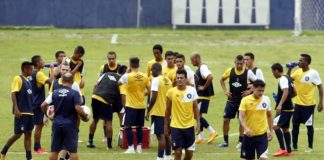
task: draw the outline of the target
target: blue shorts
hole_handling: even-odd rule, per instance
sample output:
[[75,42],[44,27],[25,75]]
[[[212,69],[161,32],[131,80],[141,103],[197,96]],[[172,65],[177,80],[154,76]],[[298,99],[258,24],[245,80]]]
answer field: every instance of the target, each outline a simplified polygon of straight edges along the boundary
[[257,154],[257,159],[261,158],[259,157],[267,158],[268,150],[268,142],[267,133],[265,133],[259,136],[249,137],[245,135],[244,136],[242,141],[241,154],[241,158],[246,159],[255,159],[255,151]]
[[78,143],[78,129],[75,127],[54,127],[53,125],[52,130],[52,139],[51,148],[51,152],[60,152],[63,148],[71,153],[77,153]]
[[301,123],[305,124],[307,126],[312,126],[313,124],[314,115],[314,111],[315,105],[311,106],[304,106],[295,104],[295,109],[293,114],[292,123],[298,125]]
[[224,111],[224,115],[223,118],[234,119],[237,114],[238,116],[238,111],[240,104],[240,102],[227,101]]
[[152,115],[151,118],[152,124],[154,124],[154,134],[159,135],[164,134],[164,119],[165,119],[164,117]]
[[192,151],[196,150],[195,149],[195,134],[194,127],[187,128],[181,129],[183,128],[175,128],[171,127],[171,136],[173,149],[175,150],[180,148],[185,149]]
[[128,126],[135,126],[142,127],[144,126],[145,110],[146,109],[136,109],[128,107],[125,107],[125,112],[123,125]]
[[32,115],[23,115],[19,118],[15,117],[14,122],[14,133],[17,134],[21,134],[27,132],[32,131],[34,127],[34,120]]
[[113,110],[113,112],[120,113],[121,113],[121,112],[123,108],[122,99],[121,101],[121,96],[119,96],[119,97],[116,101],[116,102],[112,104]]
[[210,101],[205,99],[198,99],[198,105],[200,113],[207,113],[208,112],[209,104]]
[[274,126],[275,124],[281,128],[289,128],[290,126],[290,122],[293,112],[281,111],[280,115],[277,115],[274,120]]
[[33,107],[34,117],[34,124],[37,125],[42,125],[44,124],[43,120],[44,118],[44,114],[41,109],[41,107],[35,107],[34,109]]

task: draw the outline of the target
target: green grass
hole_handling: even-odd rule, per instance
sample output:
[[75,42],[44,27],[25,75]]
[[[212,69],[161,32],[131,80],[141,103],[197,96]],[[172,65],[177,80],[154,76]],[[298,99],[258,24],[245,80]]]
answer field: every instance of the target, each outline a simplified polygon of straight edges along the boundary
[[[269,97],[277,88],[277,81],[273,78],[270,68],[272,63],[279,62],[283,64],[298,60],[300,53],[307,52],[311,54],[313,59],[312,67],[319,71],[323,80],[321,72],[324,68],[323,55],[324,45],[324,32],[306,32],[303,36],[293,37],[291,31],[257,30],[179,30],[173,31],[165,29],[93,29],[81,30],[47,29],[35,30],[31,29],[23,30],[1,29],[0,34],[0,75],[0,99],[1,104],[0,121],[0,148],[4,145],[6,140],[13,132],[13,116],[11,112],[10,87],[13,76],[20,73],[20,65],[23,60],[28,60],[35,54],[41,54],[46,62],[53,62],[55,50],[64,50],[70,56],[76,45],[83,45],[86,50],[85,58],[86,102],[89,107],[92,87],[96,79],[99,66],[105,62],[105,55],[110,50],[116,51],[118,55],[117,59],[120,63],[127,64],[129,56],[138,56],[141,60],[141,70],[144,71],[147,61],[153,58],[152,46],[157,43],[163,44],[164,51],[170,50],[177,51],[186,55],[187,65],[191,66],[189,56],[194,51],[199,51],[202,55],[203,61],[208,64],[213,73],[216,93],[211,102],[209,113],[206,118],[215,129],[222,134],[222,117],[226,98],[221,91],[218,80],[226,69],[233,66],[234,58],[237,55],[251,50],[256,56],[256,65],[263,70],[267,84],[266,93]],[[85,142],[79,144],[80,159],[87,160],[96,160],[113,159],[124,160],[132,158],[139,159],[156,159],[157,142],[153,136],[150,149],[144,150],[144,154],[128,155],[122,154],[123,150],[116,147],[117,127],[118,122],[114,120],[114,150],[106,150],[105,143],[101,142],[102,134],[102,123],[99,124],[95,137],[96,149],[86,149]],[[238,137],[233,135],[230,139],[230,147],[226,149],[217,148],[218,143],[222,142],[222,138],[216,139],[212,145],[198,145],[194,155],[194,160],[229,159],[239,159],[239,153],[235,148]],[[277,159],[288,159],[303,160],[318,159],[324,155],[324,137],[324,130],[320,129],[315,131],[314,153],[308,154],[303,152],[307,145],[306,128],[302,125],[299,142],[300,150],[293,157]],[[24,159],[23,139],[21,138],[9,149],[8,160],[17,160]],[[44,128],[42,139],[42,145],[50,151],[51,130],[49,126]],[[81,124],[80,133],[80,139],[87,142],[89,122]],[[322,113],[315,113],[315,128],[324,128]],[[231,124],[230,133],[238,133],[238,121],[234,120]],[[276,138],[269,145],[269,152],[274,153],[278,147]],[[118,33],[118,44],[109,44],[112,33]],[[34,155],[34,159],[39,160],[47,159],[47,155]],[[45,73],[49,71],[44,68]],[[118,120],[115,114],[114,119]],[[275,159],[269,155],[270,159]]]

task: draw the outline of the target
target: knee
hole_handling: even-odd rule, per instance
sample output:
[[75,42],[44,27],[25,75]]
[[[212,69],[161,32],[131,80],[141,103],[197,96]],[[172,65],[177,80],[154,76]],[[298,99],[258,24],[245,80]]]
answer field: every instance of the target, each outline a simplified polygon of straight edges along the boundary
[[181,156],[182,152],[182,148],[179,148],[175,150],[175,155],[177,156]]
[[[275,130],[279,129],[279,126],[275,125],[273,127],[274,131]],[[283,130],[284,130],[284,129],[283,128]]]
[[224,119],[223,123],[226,125],[228,125],[230,123],[230,119]]

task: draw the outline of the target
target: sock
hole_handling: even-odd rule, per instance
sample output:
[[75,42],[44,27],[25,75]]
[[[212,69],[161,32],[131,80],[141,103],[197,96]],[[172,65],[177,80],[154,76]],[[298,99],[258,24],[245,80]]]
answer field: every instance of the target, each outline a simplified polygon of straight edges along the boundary
[[285,150],[284,139],[283,134],[280,128],[278,129],[276,129],[275,132],[276,135],[279,143],[280,149]]
[[104,136],[107,137],[107,133],[106,128],[107,127],[103,126]]
[[288,132],[284,132],[284,137],[286,145],[287,152],[290,153],[291,151],[291,138],[289,130]]
[[142,132],[142,127],[138,127],[136,128],[137,130],[137,143],[140,144],[142,143],[142,135],[143,137]]
[[228,135],[224,135],[224,140],[228,145],[228,137],[229,139]]
[[299,125],[293,125],[292,134],[292,140],[294,149],[297,149],[298,138],[299,130]]
[[204,134],[202,130],[198,135],[198,140],[203,140],[204,138]]
[[108,148],[112,148],[112,138],[107,138],[107,144]]
[[207,128],[208,131],[212,134],[216,132],[213,128],[212,126],[211,128],[210,124]]
[[171,160],[171,156],[169,155],[165,155],[165,159],[167,160]]
[[171,154],[171,148],[166,147],[165,150],[165,154],[166,156],[170,156]]
[[204,128],[208,128],[209,124],[206,120],[206,118],[205,120],[202,116],[200,119],[201,126]]
[[65,159],[70,159],[70,153],[68,151],[66,155],[65,154]]
[[129,147],[130,146],[134,145],[133,144],[133,137],[132,128],[130,127],[128,128],[126,128],[126,135]]
[[132,145],[134,144],[130,145],[129,144],[128,149],[133,150],[134,150],[134,145]]
[[65,160],[65,158],[60,157],[59,160]]
[[27,160],[31,160],[32,159],[32,155],[31,151],[26,151],[26,158]]
[[309,148],[313,148],[313,143],[314,131],[314,127],[312,126],[307,126],[308,141],[308,146]]
[[162,158],[163,159],[164,152],[163,148],[161,151],[159,148],[158,153],[157,157],[159,158]]
[[35,142],[34,145],[34,149],[35,151],[41,148],[40,142]]
[[1,152],[1,154],[6,155],[7,152],[9,148],[8,146],[4,146]]
[[88,142],[91,144],[93,144],[93,140],[94,134],[89,134],[89,138]]
[[239,136],[239,142],[242,142],[243,138],[243,136]]

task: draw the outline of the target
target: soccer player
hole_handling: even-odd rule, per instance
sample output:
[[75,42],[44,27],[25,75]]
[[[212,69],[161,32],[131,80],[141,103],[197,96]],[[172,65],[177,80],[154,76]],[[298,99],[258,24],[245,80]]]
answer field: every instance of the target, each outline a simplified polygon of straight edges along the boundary
[[195,88],[187,85],[187,72],[183,69],[177,69],[176,76],[177,86],[170,89],[167,93],[166,109],[165,113],[164,132],[165,136],[169,136],[171,130],[171,135],[173,147],[175,151],[175,160],[180,160],[182,155],[182,149],[185,149],[185,153],[184,160],[191,160],[193,155],[193,151],[195,150],[195,128],[194,130],[195,121],[196,119],[196,133],[199,133],[200,128],[199,113],[197,105],[197,100],[198,96]]
[[208,143],[210,143],[217,137],[218,133],[214,130],[212,126],[210,126],[206,119],[202,117],[202,114],[207,114],[210,100],[211,98],[214,94],[213,83],[212,84],[213,77],[211,72],[207,66],[207,65],[202,63],[200,54],[196,52],[194,52],[191,57],[191,62],[193,66],[197,67],[197,70],[195,74],[198,80],[196,82],[196,88],[198,95],[198,106],[200,114],[200,124],[201,124],[200,128],[200,132],[198,135],[198,139],[196,140],[196,144],[203,144],[204,142],[204,135],[203,128],[205,128],[210,132],[210,136],[207,142]]
[[31,60],[34,66],[34,69],[31,78],[31,82],[33,93],[33,101],[34,121],[35,126],[34,141],[34,151],[37,153],[46,153],[45,149],[41,147],[41,141],[42,129],[44,125],[44,115],[40,107],[42,103],[45,99],[45,84],[51,84],[54,78],[53,65],[51,65],[51,73],[50,77],[48,77],[41,71],[44,67],[44,60],[38,55],[36,55],[31,58]]
[[58,66],[56,67],[54,67],[54,78],[57,79],[61,77],[60,72],[60,66],[63,61],[63,60],[66,56],[65,52],[63,51],[57,51],[55,54],[56,62]]
[[82,59],[83,55],[84,57],[85,52],[84,48],[81,46],[77,46],[75,49],[73,54],[70,59],[70,63],[69,64],[71,69],[71,73],[74,77],[74,81],[78,83],[81,89],[81,91],[83,99],[82,105],[86,104],[85,103],[84,91],[83,90],[85,84],[84,81],[83,77],[84,71],[84,61]]
[[33,64],[25,61],[21,65],[21,69],[22,73],[18,76],[15,76],[12,82],[11,89],[11,97],[13,105],[13,112],[15,116],[14,121],[14,133],[7,141],[4,147],[2,148],[0,158],[1,160],[5,160],[7,152],[13,143],[20,138],[23,133],[25,137],[24,140],[24,145],[26,153],[26,160],[32,160],[31,145],[31,141],[32,131],[34,127],[33,117],[34,113],[33,114],[32,95],[32,88],[30,82],[27,78],[32,75],[33,68]]
[[[296,94],[294,87],[293,80],[288,76],[283,74],[283,68],[281,64],[277,63],[276,63],[271,66],[273,76],[277,79],[279,79],[278,90],[276,104],[276,108],[275,108],[277,113],[275,118],[274,121],[274,128],[277,138],[279,142],[280,148],[273,156],[290,156],[292,155],[291,148],[291,138],[289,130],[290,122],[294,109],[292,101],[292,99]],[[285,146],[286,143],[286,148]]]
[[42,108],[43,112],[47,111],[48,104],[53,103],[54,107],[55,113],[53,121],[52,134],[51,153],[49,157],[50,160],[57,160],[58,154],[62,149],[66,149],[70,154],[70,160],[77,160],[78,158],[77,152],[78,144],[78,127],[77,123],[79,115],[83,121],[89,121],[89,116],[83,110],[81,106],[81,101],[79,93],[71,88],[74,81],[72,73],[67,73],[62,75],[62,80],[63,86],[55,91],[50,95],[46,99],[42,104]]
[[[232,119],[234,119],[238,112],[239,107],[242,97],[249,95],[252,91],[251,89],[247,89],[248,83],[248,81],[255,81],[256,79],[255,75],[249,70],[244,67],[244,57],[241,55],[237,55],[234,62],[235,63],[235,67],[227,69],[222,76],[220,80],[220,83],[224,93],[228,98],[224,111],[223,131],[224,137],[224,142],[220,144],[219,143],[219,147],[228,147],[229,143],[228,142],[228,137],[230,121]],[[243,136],[243,129],[240,125],[239,129],[240,133],[239,140],[239,142],[236,147],[238,149],[242,148],[241,147],[241,143]],[[225,83],[225,82],[228,78],[229,80],[229,90],[227,90]]]
[[[175,61],[176,63],[177,69],[185,69],[187,73],[187,79],[188,84],[194,87],[195,85],[195,77],[194,73],[195,74],[189,67],[185,67],[185,56],[182,54],[177,54]],[[176,84],[176,70],[173,70],[169,72],[167,76],[168,76],[168,77],[172,82],[174,87]]]
[[163,66],[167,65],[166,64],[166,63],[162,56],[163,52],[163,49],[161,45],[159,44],[157,44],[153,46],[153,49],[154,59],[153,59],[149,61],[148,61],[146,69],[146,73],[147,75],[150,79],[151,81],[152,77],[151,68],[154,63],[159,63]]
[[[316,105],[315,96],[315,90],[317,86],[319,93],[319,103],[317,109],[320,113],[323,109],[323,89],[320,77],[318,72],[310,67],[311,61],[311,56],[308,54],[301,54],[299,61],[299,68],[290,76],[294,81],[295,87],[297,92],[297,96],[294,99],[295,106],[295,110],[293,114],[292,123],[293,123],[292,136],[293,147],[296,151],[298,148],[298,137],[300,124],[303,123],[306,125],[308,133],[307,132],[308,138],[308,147],[304,152],[312,152],[313,150],[314,129],[313,125],[314,115],[314,109]],[[288,75],[290,75],[292,68],[288,68]]]
[[154,63],[151,69],[153,77],[151,87],[151,97],[146,116],[146,120],[149,120],[150,115],[151,116],[151,120],[154,125],[154,133],[157,137],[158,141],[158,153],[157,160],[163,160],[164,154],[165,151],[165,157],[169,160],[170,160],[171,156],[171,142],[169,138],[169,136],[165,136],[164,133],[164,119],[166,107],[166,96],[167,92],[171,87],[172,89],[172,83],[167,77],[162,75],[162,68],[161,64],[157,63]]
[[245,66],[246,64],[247,69],[251,70],[256,76],[258,80],[259,79],[265,81],[264,78],[263,74],[261,70],[261,69],[258,68],[254,66],[254,58],[255,58],[253,53],[249,52],[247,53],[245,53],[244,56]]
[[102,75],[97,81],[94,87],[93,95],[92,96],[92,107],[97,110],[97,113],[93,112],[95,116],[94,117],[93,121],[90,126],[89,131],[89,139],[87,147],[92,148],[96,147],[93,143],[93,137],[95,132],[96,126],[97,123],[99,119],[104,120],[104,124],[107,135],[107,149],[111,149],[112,147],[112,137],[113,133],[112,126],[113,112],[114,108],[122,108],[121,99],[119,89],[118,80],[120,79],[120,75],[116,73],[112,72],[107,72]]
[[171,51],[167,51],[165,54],[165,59],[167,63],[167,65],[162,67],[162,74],[163,76],[167,76],[168,73],[172,71],[177,69],[176,65],[175,64],[175,54]]
[[[262,160],[266,160],[268,151],[268,141],[271,141],[273,136],[273,124],[271,110],[271,106],[269,97],[262,95],[264,94],[265,84],[262,80],[255,80],[253,83],[253,94],[247,96],[243,98],[239,108],[239,119],[241,124],[244,129],[244,137],[242,143],[241,154],[241,158],[246,159],[255,159],[255,151],[257,155],[257,159]],[[268,135],[267,133],[268,127],[270,131]]]
[[139,71],[139,63],[140,61],[138,57],[131,57],[130,60],[130,73],[127,73],[122,76],[119,81],[119,85],[126,84],[126,99],[125,112],[124,121],[123,125],[124,125],[126,131],[126,135],[129,147],[125,153],[135,153],[133,135],[131,126],[135,126],[137,131],[137,153],[142,153],[142,145],[141,147],[142,139],[142,127],[144,126],[145,112],[145,94],[150,91],[150,82],[148,77],[143,73]]

